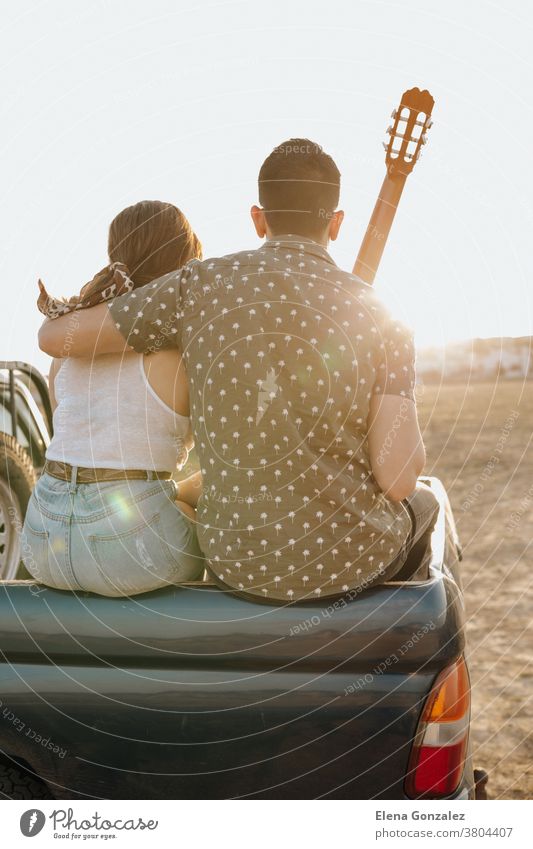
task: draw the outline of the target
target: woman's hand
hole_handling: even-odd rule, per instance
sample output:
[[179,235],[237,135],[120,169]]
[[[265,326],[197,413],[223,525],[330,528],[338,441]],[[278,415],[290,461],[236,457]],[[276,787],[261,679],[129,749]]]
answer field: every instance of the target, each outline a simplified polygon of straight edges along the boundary
[[202,491],[202,483],[201,472],[199,471],[182,480],[177,481],[178,485],[178,494],[177,499],[186,503],[196,509],[197,503]]

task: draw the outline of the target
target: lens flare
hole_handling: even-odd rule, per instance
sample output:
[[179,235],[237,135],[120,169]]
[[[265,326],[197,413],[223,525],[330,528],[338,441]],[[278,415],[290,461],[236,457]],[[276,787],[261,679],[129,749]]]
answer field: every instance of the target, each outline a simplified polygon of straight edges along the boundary
[[125,496],[120,493],[116,493],[111,496],[110,500],[111,504],[121,518],[128,519],[132,517],[134,512],[131,503]]

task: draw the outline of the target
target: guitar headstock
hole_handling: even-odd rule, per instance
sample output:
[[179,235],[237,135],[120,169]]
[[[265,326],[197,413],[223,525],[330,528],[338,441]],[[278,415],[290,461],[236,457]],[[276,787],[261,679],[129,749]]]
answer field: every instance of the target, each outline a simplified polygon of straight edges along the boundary
[[411,172],[420,155],[421,149],[427,139],[426,134],[432,125],[431,115],[435,100],[427,90],[422,91],[418,88],[413,88],[403,93],[400,105],[392,114],[394,122],[388,129],[389,140],[385,144],[387,169],[392,176],[396,173],[406,175]]

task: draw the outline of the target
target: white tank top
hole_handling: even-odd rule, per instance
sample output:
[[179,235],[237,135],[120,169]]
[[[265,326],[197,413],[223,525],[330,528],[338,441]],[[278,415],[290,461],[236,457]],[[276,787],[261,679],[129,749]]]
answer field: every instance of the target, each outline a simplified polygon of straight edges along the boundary
[[187,445],[190,434],[190,419],[174,411],[161,400],[147,380],[143,364],[143,356],[133,351],[122,354],[110,354],[91,358],[66,358],[56,374],[54,388],[57,405],[53,418],[54,434],[46,453],[46,458],[74,465],[94,468],[133,469],[173,472],[187,461]]

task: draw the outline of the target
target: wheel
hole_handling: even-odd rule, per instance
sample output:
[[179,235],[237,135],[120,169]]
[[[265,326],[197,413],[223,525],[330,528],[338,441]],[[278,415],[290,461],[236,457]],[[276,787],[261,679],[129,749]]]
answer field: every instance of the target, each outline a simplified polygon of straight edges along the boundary
[[31,577],[20,563],[20,536],[28,501],[37,478],[29,455],[21,445],[10,435],[0,432],[0,580],[11,579],[18,577]]
[[0,798],[13,800],[20,799],[50,799],[54,798],[44,783],[33,776],[19,769],[15,766],[0,764]]

